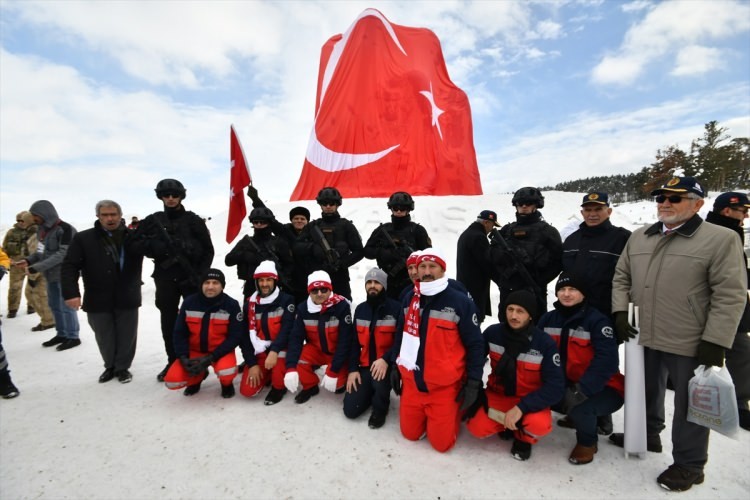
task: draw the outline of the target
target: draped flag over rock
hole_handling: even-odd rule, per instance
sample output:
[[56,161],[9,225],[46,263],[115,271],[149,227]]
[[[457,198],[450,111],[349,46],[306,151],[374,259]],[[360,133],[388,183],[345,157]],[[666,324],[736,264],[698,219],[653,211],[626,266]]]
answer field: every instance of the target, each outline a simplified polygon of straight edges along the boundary
[[323,186],[336,186],[344,197],[385,197],[401,189],[415,195],[481,195],[482,191],[474,147],[470,105],[466,94],[450,81],[439,41],[431,30],[391,24],[378,10],[366,9],[344,34],[334,35],[323,45],[319,70],[315,121],[310,137],[303,170],[290,200],[314,199]]
[[247,213],[245,202],[245,198],[243,190],[251,183],[251,179],[249,171],[241,145],[236,135],[233,125],[230,128],[230,180],[229,207],[227,221],[226,242],[230,243],[235,239],[239,232],[243,221]]

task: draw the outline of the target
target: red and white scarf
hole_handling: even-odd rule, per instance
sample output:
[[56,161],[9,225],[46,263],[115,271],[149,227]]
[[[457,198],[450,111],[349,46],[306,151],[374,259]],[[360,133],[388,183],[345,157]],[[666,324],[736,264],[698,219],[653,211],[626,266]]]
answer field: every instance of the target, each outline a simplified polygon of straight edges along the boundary
[[308,312],[313,313],[322,313],[344,300],[348,300],[344,296],[332,293],[330,297],[322,304],[319,305],[314,303],[308,295],[307,304]]
[[276,300],[279,295],[279,289],[275,288],[273,292],[268,297],[260,297],[257,291],[252,294],[248,301],[248,313],[247,311],[250,337],[256,355],[265,352],[271,344],[271,340],[264,340],[259,337],[257,331],[255,309],[257,304],[269,304]]
[[445,290],[448,285],[448,278],[444,277],[428,282],[415,282],[414,291],[406,314],[400,351],[396,362],[410,371],[418,369],[416,361],[420,345],[420,337],[419,333],[421,316],[420,311],[420,300],[422,295],[433,296]]

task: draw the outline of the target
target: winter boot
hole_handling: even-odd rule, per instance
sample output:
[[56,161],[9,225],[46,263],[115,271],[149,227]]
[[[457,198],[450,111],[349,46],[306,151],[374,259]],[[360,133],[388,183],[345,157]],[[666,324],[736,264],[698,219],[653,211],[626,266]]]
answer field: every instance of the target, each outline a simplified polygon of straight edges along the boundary
[[0,373],[0,396],[5,399],[11,399],[17,397],[20,393],[16,386],[13,383],[10,377],[8,369],[3,369]]
[[531,455],[532,447],[531,443],[526,442],[515,439],[511,448],[511,453],[513,457],[517,460],[521,461],[525,461],[529,459]]
[[17,315],[17,310],[9,310],[7,316],[8,319],[15,318]]
[[307,389],[303,389],[300,393],[295,396],[295,403],[300,404],[307,402],[311,398],[319,393],[319,389],[317,385],[313,385],[312,387]]
[[279,403],[287,392],[287,388],[277,389],[272,387],[266,397],[264,401],[264,405],[270,406]]
[[232,383],[229,383],[231,384],[221,386],[221,396],[226,399],[231,398],[235,396],[235,391],[234,387]]

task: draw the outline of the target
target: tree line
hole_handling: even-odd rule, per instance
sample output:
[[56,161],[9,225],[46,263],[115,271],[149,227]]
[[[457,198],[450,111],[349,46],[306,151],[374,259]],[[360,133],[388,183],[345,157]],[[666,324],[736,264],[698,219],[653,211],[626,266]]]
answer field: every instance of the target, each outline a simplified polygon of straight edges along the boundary
[[707,191],[733,191],[731,190],[747,191],[750,184],[750,140],[746,138],[731,138],[724,127],[720,127],[717,121],[711,121],[704,126],[704,135],[692,141],[689,152],[686,152],[675,145],[657,150],[654,162],[635,173],[592,177],[559,183],[540,189],[573,192],[607,191],[612,202],[636,201],[650,198],[650,192],[677,174],[697,177]]

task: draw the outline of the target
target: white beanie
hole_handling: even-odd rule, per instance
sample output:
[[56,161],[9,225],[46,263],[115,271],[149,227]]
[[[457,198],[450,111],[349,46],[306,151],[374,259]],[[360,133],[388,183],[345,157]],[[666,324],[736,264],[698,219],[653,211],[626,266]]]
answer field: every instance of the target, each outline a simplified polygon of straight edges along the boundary
[[278,273],[274,262],[270,260],[265,260],[260,263],[257,267],[254,273],[253,277],[254,279],[263,278],[272,278],[278,281]]
[[443,253],[441,249],[435,248],[428,248],[423,250],[421,254],[418,258],[418,263],[425,261],[430,261],[435,262],[442,267],[444,271],[448,269],[447,268],[445,258]]
[[308,282],[307,291],[309,292],[315,288],[327,288],[332,289],[331,280],[329,275],[326,271],[319,270],[311,273],[308,277]]

